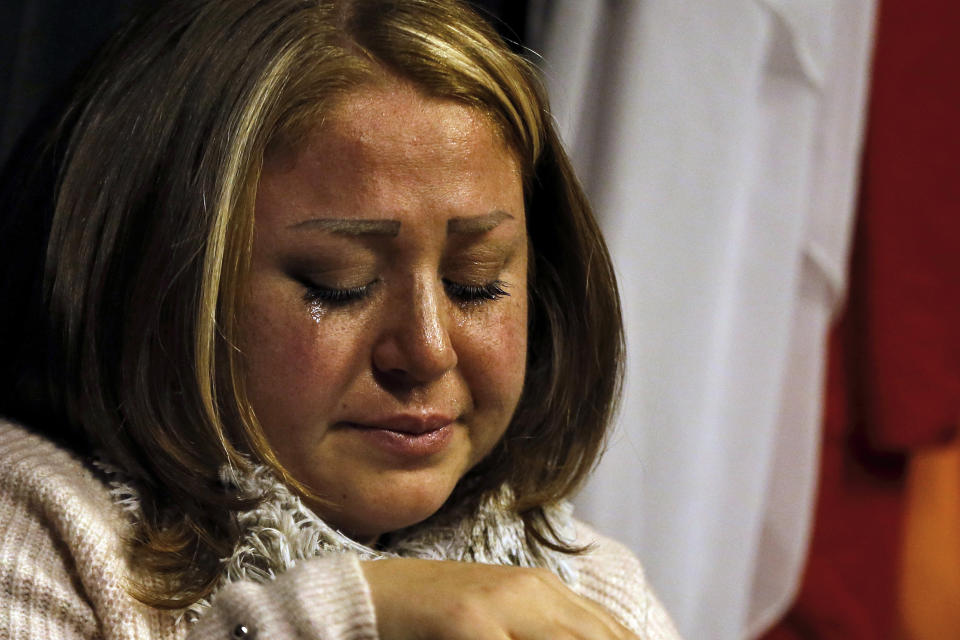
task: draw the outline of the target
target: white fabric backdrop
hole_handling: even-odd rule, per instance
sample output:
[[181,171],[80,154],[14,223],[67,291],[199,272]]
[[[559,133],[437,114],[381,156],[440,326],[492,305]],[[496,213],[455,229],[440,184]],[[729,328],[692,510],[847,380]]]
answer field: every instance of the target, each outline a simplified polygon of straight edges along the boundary
[[628,336],[628,377],[619,426],[600,469],[578,500],[579,514],[634,547],[644,562],[651,579],[686,638],[727,640],[756,636],[784,612],[799,582],[809,531],[816,476],[825,335],[829,320],[843,299],[873,27],[874,0],[535,0],[530,13],[534,50],[540,53],[557,120],[608,238],[620,278]]

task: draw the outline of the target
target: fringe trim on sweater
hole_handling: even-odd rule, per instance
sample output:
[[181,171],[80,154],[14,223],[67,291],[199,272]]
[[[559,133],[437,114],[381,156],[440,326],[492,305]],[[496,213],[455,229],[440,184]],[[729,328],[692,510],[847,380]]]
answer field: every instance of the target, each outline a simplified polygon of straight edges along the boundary
[[[235,488],[240,497],[261,500],[254,509],[235,513],[237,543],[229,556],[222,559],[223,570],[211,596],[228,583],[244,580],[263,583],[290,569],[300,560],[335,553],[355,553],[367,561],[397,556],[550,569],[572,588],[579,580],[568,555],[527,540],[524,522],[512,509],[513,493],[507,485],[482,497],[475,509],[446,509],[421,523],[390,535],[388,548],[376,549],[360,544],[325,523],[265,466],[256,466],[249,474],[225,467],[220,471],[224,485]],[[107,476],[111,495],[120,508],[136,523],[141,516],[138,491],[122,472],[100,458],[93,464]],[[571,505],[566,501],[544,508],[546,517],[562,541],[573,544],[575,537]],[[183,610],[179,617],[194,623],[210,605],[208,599],[203,599]]]

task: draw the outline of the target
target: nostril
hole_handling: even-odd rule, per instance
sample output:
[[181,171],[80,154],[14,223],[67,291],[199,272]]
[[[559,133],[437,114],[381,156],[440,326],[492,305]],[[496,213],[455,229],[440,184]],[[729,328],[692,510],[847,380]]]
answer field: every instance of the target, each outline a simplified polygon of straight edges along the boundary
[[409,392],[422,384],[421,382],[412,376],[405,370],[396,368],[384,371],[376,368],[373,369],[373,377],[376,384],[389,392],[396,394],[401,394]]

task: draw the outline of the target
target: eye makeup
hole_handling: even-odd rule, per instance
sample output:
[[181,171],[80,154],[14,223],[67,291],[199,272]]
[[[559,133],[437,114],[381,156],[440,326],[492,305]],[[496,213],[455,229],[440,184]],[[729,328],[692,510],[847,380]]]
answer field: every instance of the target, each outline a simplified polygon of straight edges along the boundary
[[510,295],[506,290],[509,285],[505,282],[498,279],[483,285],[471,285],[463,284],[444,279],[444,284],[448,294],[452,299],[462,304],[474,304],[495,301],[506,296]]
[[[352,251],[339,248],[330,252],[313,250],[309,255],[302,254],[290,262],[289,274],[302,288],[302,300],[312,309],[331,311],[354,306],[368,299],[375,288],[398,277],[407,277],[399,272],[409,268],[422,268],[408,263],[397,247],[397,254],[387,248],[362,250],[362,260]],[[436,269],[446,297],[464,310],[497,301],[510,295],[508,282],[503,276],[511,273],[511,265],[521,244],[511,239],[505,242],[501,239],[483,238],[467,234],[454,234],[441,254]]]
[[374,281],[365,285],[345,288],[336,288],[326,287],[307,282],[301,282],[305,288],[304,301],[310,305],[343,306],[364,299],[369,293],[370,289],[378,281]]
[[[360,286],[340,288],[323,286],[301,279],[301,283],[305,290],[303,296],[304,302],[311,306],[343,307],[366,298],[371,293],[371,288],[378,284],[379,280],[375,280],[367,284]],[[510,295],[506,289],[510,287],[507,282],[498,279],[484,284],[477,285],[460,283],[449,279],[443,279],[443,284],[447,294],[454,302],[463,305],[471,305],[495,301]]]

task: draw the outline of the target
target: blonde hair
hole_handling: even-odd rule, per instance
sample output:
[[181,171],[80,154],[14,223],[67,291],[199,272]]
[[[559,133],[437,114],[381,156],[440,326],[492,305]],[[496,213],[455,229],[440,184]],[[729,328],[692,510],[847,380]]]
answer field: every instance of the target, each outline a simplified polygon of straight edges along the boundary
[[620,386],[622,345],[619,304],[611,266],[602,239],[550,121],[546,98],[532,66],[507,48],[488,24],[454,0],[175,0],[129,28],[105,53],[68,117],[70,132],[47,246],[45,268],[47,322],[18,354],[19,370],[3,376],[32,391],[17,400],[2,399],[1,411],[28,421],[41,415],[49,433],[105,451],[141,484],[147,509],[136,544],[145,567],[161,581],[138,593],[150,605],[180,607],[207,595],[216,576],[217,562],[234,544],[227,533],[230,510],[245,506],[223,488],[217,472],[224,463],[245,469],[252,461],[269,464],[294,487],[304,490],[275,459],[247,399],[242,354],[235,348],[235,311],[242,290],[253,237],[253,203],[264,153],[272,143],[294,144],[340,95],[388,74],[411,82],[427,95],[461,102],[484,112],[524,164],[531,249],[529,352],[524,393],[509,429],[493,453],[471,472],[451,500],[466,500],[508,481],[532,537],[561,549],[540,507],[571,493],[597,458]]

